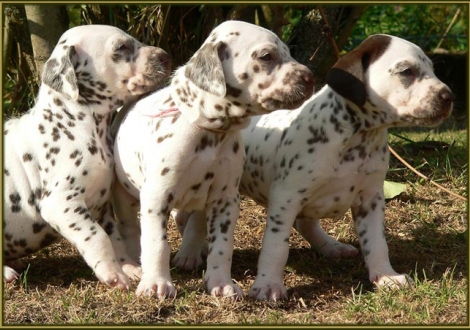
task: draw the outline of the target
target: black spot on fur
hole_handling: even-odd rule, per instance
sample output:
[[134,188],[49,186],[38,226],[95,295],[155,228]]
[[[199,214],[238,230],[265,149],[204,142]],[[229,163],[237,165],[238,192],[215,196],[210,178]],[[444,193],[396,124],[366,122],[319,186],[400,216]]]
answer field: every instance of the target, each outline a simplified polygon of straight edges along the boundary
[[33,157],[32,157],[31,153],[25,153],[23,156],[23,161],[25,162],[32,161]]
[[236,154],[237,153],[239,149],[239,145],[238,141],[235,141],[234,145],[233,146],[233,152]]
[[33,223],[33,233],[36,234],[43,230],[42,229],[46,227],[46,224],[44,223]]

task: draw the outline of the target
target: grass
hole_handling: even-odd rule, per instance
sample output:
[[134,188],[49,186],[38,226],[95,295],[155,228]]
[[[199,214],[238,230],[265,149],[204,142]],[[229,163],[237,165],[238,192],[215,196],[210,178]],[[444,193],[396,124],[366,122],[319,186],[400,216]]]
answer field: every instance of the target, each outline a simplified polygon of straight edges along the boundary
[[[388,180],[405,183],[409,189],[386,204],[386,233],[392,266],[399,272],[407,273],[415,279],[415,288],[390,291],[376,289],[368,280],[368,275],[361,255],[347,259],[328,259],[317,253],[293,230],[291,236],[291,250],[284,274],[289,296],[288,300],[276,302],[262,302],[247,300],[233,302],[228,299],[214,298],[206,294],[202,278],[204,268],[191,272],[174,269],[170,270],[178,291],[177,298],[161,301],[152,297],[136,297],[133,291],[125,292],[108,288],[99,283],[76,250],[64,239],[24,260],[29,268],[16,283],[3,284],[3,325],[37,325],[41,324],[98,325],[304,325],[468,325],[467,297],[468,293],[468,218],[467,203],[445,193],[416,175],[392,157]],[[466,197],[468,193],[468,175],[467,129],[452,122],[435,129],[394,130],[389,143],[407,161],[418,168],[421,172],[451,190]],[[249,199],[243,197],[240,218],[236,227],[232,275],[246,293],[254,281],[265,221],[266,211]],[[321,223],[328,233],[341,241],[358,246],[350,212],[337,220],[326,219]],[[177,251],[180,241],[175,225],[170,221],[169,236],[173,256]]]
[[346,315],[352,324],[360,324],[369,323],[378,325],[393,324],[399,319],[407,318],[409,324],[428,324],[428,320],[436,316],[437,323],[448,324],[459,324],[459,318],[466,316],[466,308],[454,310],[456,306],[466,306],[467,289],[466,291],[467,280],[463,280],[459,285],[454,279],[454,273],[452,269],[447,269],[442,276],[442,278],[436,280],[428,279],[424,270],[422,277],[415,273],[414,278],[416,286],[413,290],[402,289],[393,291],[381,290],[377,292],[362,292],[362,286],[357,290],[352,289],[351,295],[346,306]]

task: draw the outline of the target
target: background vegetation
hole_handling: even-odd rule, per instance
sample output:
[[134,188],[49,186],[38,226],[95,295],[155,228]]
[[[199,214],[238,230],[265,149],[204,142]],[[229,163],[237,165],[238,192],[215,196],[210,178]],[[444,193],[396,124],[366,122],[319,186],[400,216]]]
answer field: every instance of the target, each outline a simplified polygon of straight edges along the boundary
[[350,49],[355,46],[370,34],[381,33],[389,34],[399,36],[417,44],[425,51],[432,54],[437,48],[453,53],[467,52],[468,48],[468,7],[463,5],[453,4],[434,4],[432,5],[382,5],[368,6],[357,23],[354,27],[349,41],[345,49]]
[[[283,277],[289,290],[289,299],[281,302],[232,301],[213,298],[204,293],[203,273],[205,267],[190,273],[175,269],[171,269],[178,291],[177,299],[162,301],[152,298],[136,298],[133,292],[120,292],[101,285],[75,249],[63,240],[25,259],[28,268],[17,282],[3,285],[3,325],[72,324],[77,325],[101,324],[175,325],[218,324],[261,325],[270,324],[299,325],[363,325],[468,325],[468,203],[439,190],[414,174],[393,157],[387,179],[406,184],[407,191],[386,203],[386,233],[392,264],[397,271],[410,274],[417,284],[415,289],[389,292],[375,289],[369,282],[362,256],[340,260],[327,259],[313,251],[296,232],[292,230],[290,255]],[[275,31],[290,47],[295,58],[309,66],[316,75],[318,85],[322,85],[322,77],[337,57],[329,37],[333,37],[341,53],[350,50],[371,33],[387,33],[403,37],[418,44],[432,57],[439,75],[457,95],[454,114],[442,125],[433,129],[402,129],[392,131],[390,143],[406,160],[430,178],[464,197],[468,197],[468,78],[468,6],[463,4],[339,5],[212,5],[135,5],[131,3],[117,5],[70,4],[65,7],[67,27],[83,24],[110,24],[121,28],[145,43],[162,47],[172,54],[174,67],[181,65],[193,54],[214,26],[227,19],[239,19],[258,24]],[[4,5],[3,113],[5,117],[22,113],[32,106],[38,85],[37,65],[24,5]],[[266,210],[244,197],[236,230],[232,275],[246,293],[253,282],[265,224]],[[358,246],[351,215],[336,220],[326,219],[321,223],[328,233],[341,241]],[[171,221],[169,236],[174,256],[181,240]],[[53,7],[48,5],[45,12],[53,14]],[[58,22],[52,29],[59,30]]]
[[[174,69],[186,62],[216,25],[228,19],[238,19],[258,24],[274,31],[290,46],[293,56],[300,62],[310,67],[316,76],[317,85],[322,85],[324,75],[337,59],[329,37],[334,39],[339,51],[347,51],[358,45],[364,38],[373,33],[386,33],[406,38],[420,45],[425,51],[434,52],[437,47],[452,53],[466,52],[468,32],[468,6],[461,4],[403,5],[271,5],[267,4],[257,5],[167,5],[138,5],[130,3],[126,5],[97,5],[93,4],[47,5],[30,5],[12,4],[4,6],[3,74],[4,80],[4,115],[20,114],[32,106],[39,82],[42,63],[48,57],[43,43],[36,44],[43,40],[53,47],[63,31],[69,27],[85,24],[108,24],[119,27],[146,44],[162,47],[172,55]],[[39,26],[40,32],[35,30]]]

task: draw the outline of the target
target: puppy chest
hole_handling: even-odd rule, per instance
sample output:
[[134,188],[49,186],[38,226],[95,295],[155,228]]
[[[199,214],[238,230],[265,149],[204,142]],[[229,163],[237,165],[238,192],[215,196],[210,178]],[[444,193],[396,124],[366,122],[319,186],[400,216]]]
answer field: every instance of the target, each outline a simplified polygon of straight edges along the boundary
[[177,179],[177,186],[180,198],[178,198],[176,207],[180,207],[186,209],[201,209],[210,201],[228,193],[237,193],[238,189],[237,185],[242,172],[243,158],[226,157],[222,156],[213,158],[213,161],[207,161],[207,159],[201,158],[200,162],[194,162],[190,168],[181,173],[181,177]]
[[309,196],[306,196],[303,200],[304,205],[303,209],[303,213],[308,216],[315,218],[335,218],[343,215],[349,210],[359,192],[363,189],[363,176],[360,176],[361,179],[353,177],[339,179],[331,179],[324,182]]

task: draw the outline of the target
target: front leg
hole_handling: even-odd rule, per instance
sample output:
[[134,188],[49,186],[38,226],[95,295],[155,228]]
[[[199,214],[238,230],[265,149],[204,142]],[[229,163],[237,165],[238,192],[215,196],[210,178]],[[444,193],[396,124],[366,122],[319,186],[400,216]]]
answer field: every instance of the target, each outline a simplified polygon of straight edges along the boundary
[[[358,234],[366,265],[369,271],[369,280],[379,287],[394,288],[402,286],[410,286],[414,284],[412,280],[407,274],[398,274],[391,266],[388,253],[388,248],[384,232],[385,202],[383,192],[372,192],[367,195],[363,194],[358,196],[359,204],[355,205],[351,208],[357,234]],[[369,199],[368,196],[374,196]]]
[[109,286],[124,289],[128,289],[130,286],[129,278],[124,274],[118,262],[109,236],[96,220],[92,216],[87,206],[83,200],[71,199],[62,198],[61,193],[53,193],[43,199],[41,206],[41,216],[56,230],[76,247],[85,260],[88,265],[92,268],[99,280]]
[[209,250],[207,258],[207,268],[204,279],[208,290],[212,296],[227,296],[235,298],[239,298],[243,297],[243,292],[239,286],[232,281],[231,276],[231,267],[233,251],[234,237],[234,231],[239,212],[239,197],[236,191],[232,195],[228,195],[208,204],[207,209],[207,225],[209,240]]
[[275,188],[270,196],[270,201],[267,214],[266,227],[262,248],[259,258],[257,276],[249,292],[249,296],[258,300],[277,300],[287,298],[287,291],[283,283],[283,273],[288,257],[290,232],[296,217],[300,209],[300,204],[289,200],[287,202],[283,196],[293,196],[293,194],[287,194],[286,192],[276,193]]
[[171,252],[167,237],[167,223],[172,206],[169,201],[173,199],[171,192],[166,196],[162,196],[159,184],[148,179],[143,186],[140,194],[141,210],[141,251],[142,277],[136,291],[136,295],[150,295],[155,294],[160,298],[176,296],[176,289],[172,282],[169,265]]

